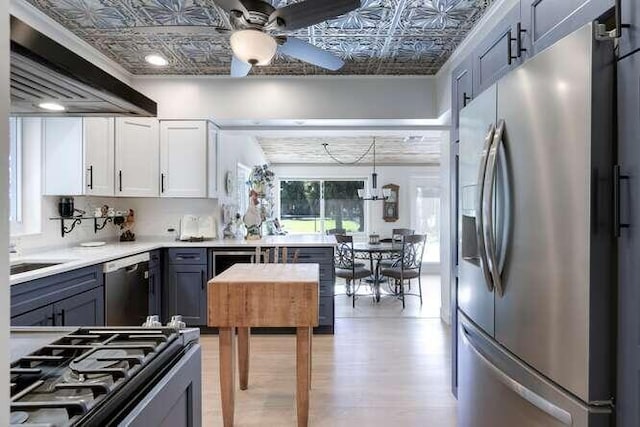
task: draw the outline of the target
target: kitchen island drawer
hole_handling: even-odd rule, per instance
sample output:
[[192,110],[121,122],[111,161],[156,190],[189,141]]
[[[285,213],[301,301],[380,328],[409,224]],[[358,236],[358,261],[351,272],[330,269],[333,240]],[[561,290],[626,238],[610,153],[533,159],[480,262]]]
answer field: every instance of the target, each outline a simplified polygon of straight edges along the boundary
[[207,264],[207,250],[204,248],[168,248],[168,254],[169,264],[180,264],[203,265]]

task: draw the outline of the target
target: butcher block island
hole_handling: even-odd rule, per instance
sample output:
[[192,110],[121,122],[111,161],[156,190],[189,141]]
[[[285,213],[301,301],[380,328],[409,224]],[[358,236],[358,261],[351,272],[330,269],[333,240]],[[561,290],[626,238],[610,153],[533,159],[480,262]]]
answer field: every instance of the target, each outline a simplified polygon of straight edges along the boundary
[[311,377],[312,328],[318,325],[319,285],[319,264],[235,264],[208,282],[208,326],[219,328],[220,376],[223,418],[225,427],[233,425],[234,413],[236,328],[238,332],[237,337],[240,389],[248,389],[249,367],[250,327],[296,327],[296,365],[297,388],[296,395],[298,426],[308,425],[309,393]]

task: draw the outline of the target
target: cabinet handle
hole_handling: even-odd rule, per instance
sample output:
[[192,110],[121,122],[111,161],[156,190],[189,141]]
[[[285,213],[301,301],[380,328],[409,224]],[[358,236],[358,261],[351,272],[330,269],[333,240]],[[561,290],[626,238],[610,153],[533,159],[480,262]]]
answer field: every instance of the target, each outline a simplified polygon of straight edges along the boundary
[[89,189],[93,189],[93,167],[92,165],[88,167],[89,177],[89,182],[88,187]]
[[[522,53],[527,51],[523,47],[522,38],[522,34],[526,32],[526,30],[522,29],[522,25],[519,21],[516,25],[516,32],[517,34],[515,38],[513,36],[512,30],[509,30],[507,34],[508,36],[507,57],[508,55],[508,65],[512,65],[512,61],[515,59],[518,59],[522,57]],[[516,44],[516,54],[514,57],[512,50],[512,44],[514,41]]]
[[119,174],[119,191],[122,192],[122,172],[120,169]]
[[201,270],[201,286],[202,290],[205,290],[205,284],[204,271]]
[[58,326],[65,326],[65,311],[66,310],[62,309],[60,311],[61,324]]
[[621,228],[629,228],[630,224],[621,222],[621,207],[620,184],[621,181],[624,180],[628,181],[630,179],[629,175],[621,175],[620,169],[620,165],[615,165],[613,171],[613,183],[614,187],[613,196],[614,202],[613,200],[614,207],[613,217],[614,223],[614,237],[621,237]]
[[161,173],[161,193],[164,193],[165,191],[165,174],[163,173]]
[[471,97],[467,95],[467,92],[463,92],[463,107],[466,107],[469,100],[470,102],[472,99]]

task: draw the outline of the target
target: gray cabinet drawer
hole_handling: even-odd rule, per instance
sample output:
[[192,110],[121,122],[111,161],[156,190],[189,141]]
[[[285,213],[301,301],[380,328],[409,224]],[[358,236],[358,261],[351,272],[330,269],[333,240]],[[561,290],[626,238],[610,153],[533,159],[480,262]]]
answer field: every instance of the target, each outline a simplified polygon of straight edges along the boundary
[[207,264],[207,258],[206,256],[207,250],[203,248],[169,248],[168,251],[168,258],[170,264],[185,264],[200,265]]

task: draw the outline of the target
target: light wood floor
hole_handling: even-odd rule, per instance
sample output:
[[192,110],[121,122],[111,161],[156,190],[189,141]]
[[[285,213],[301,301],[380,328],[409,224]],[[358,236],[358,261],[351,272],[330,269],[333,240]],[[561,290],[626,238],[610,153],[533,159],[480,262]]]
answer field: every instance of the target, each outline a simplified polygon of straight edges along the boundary
[[[449,328],[438,319],[380,318],[336,319],[336,334],[332,336],[315,335],[313,350],[313,378],[310,409],[310,426],[343,427],[424,427],[454,427],[456,423],[455,412],[455,400],[450,393],[450,379]],[[236,426],[295,426],[295,336],[252,336],[249,391],[236,391]],[[201,340],[203,351],[203,421],[205,426],[222,426],[220,403],[218,367],[218,336],[203,336]]]
[[[336,282],[335,291],[335,318],[356,318],[379,317],[394,318],[398,317],[409,318],[439,318],[441,303],[441,283],[439,275],[422,275],[423,304],[421,305],[418,297],[410,295],[405,296],[406,308],[403,310],[401,301],[390,295],[383,296],[379,303],[374,302],[373,298],[365,293],[369,292],[368,286],[361,286],[359,292],[354,309],[351,297],[346,295],[344,280],[340,279]],[[412,286],[411,293],[418,293],[416,280]],[[386,292],[387,286],[383,285],[383,292]]]

